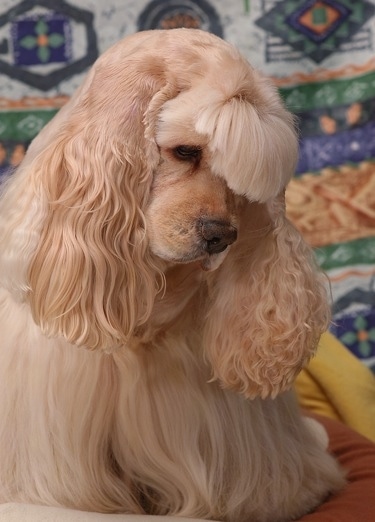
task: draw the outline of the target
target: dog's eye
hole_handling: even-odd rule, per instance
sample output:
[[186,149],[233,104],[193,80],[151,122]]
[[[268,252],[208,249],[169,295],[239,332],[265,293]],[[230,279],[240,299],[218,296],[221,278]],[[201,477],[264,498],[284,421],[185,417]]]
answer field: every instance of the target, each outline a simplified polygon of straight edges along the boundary
[[173,149],[173,152],[176,158],[185,161],[190,161],[194,160],[194,161],[199,159],[201,155],[201,148],[200,148],[196,146],[185,145],[181,145]]

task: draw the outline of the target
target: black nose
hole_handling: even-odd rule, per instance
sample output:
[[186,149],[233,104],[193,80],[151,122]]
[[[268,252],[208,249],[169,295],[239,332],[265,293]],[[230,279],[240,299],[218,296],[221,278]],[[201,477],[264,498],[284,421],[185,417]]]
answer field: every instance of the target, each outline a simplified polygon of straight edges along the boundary
[[205,250],[210,254],[216,254],[223,251],[237,239],[237,230],[230,223],[223,221],[206,220],[201,223],[201,234],[205,242]]

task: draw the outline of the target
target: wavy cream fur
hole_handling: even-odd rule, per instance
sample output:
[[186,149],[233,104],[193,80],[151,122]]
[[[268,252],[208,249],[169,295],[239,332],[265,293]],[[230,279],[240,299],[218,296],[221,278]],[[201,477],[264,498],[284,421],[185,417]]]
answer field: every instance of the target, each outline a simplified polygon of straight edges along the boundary
[[[143,32],[126,39],[105,53],[93,67],[81,88],[33,142],[21,167],[3,184],[0,210],[0,501],[66,506],[91,511],[178,515],[232,522],[285,522],[302,516],[343,486],[342,474],[333,458],[326,452],[324,437],[300,416],[291,388],[294,377],[313,353],[330,316],[324,286],[309,249],[285,216],[283,192],[296,162],[297,142],[291,119],[270,83],[250,67],[233,47],[214,36],[193,30]],[[208,221],[237,230],[237,242],[209,253],[203,225]],[[180,146],[194,147],[195,156],[180,157]]]

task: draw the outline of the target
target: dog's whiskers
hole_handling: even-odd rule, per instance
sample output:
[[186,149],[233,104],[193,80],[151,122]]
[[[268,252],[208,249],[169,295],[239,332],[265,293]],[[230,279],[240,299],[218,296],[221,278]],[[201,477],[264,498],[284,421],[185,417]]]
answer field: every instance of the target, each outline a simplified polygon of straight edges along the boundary
[[270,224],[265,227],[264,227],[257,229],[254,230],[250,232],[246,232],[247,239],[248,238],[253,238],[262,237],[269,233],[268,232],[272,230],[273,226],[274,225]]

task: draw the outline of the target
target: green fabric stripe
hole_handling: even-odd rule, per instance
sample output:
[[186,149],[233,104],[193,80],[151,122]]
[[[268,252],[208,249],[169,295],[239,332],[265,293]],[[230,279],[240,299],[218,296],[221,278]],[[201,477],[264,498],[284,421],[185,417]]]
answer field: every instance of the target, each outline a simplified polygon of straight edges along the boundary
[[288,88],[280,88],[279,91],[286,103],[289,109],[294,112],[300,112],[317,108],[330,107],[364,101],[374,97],[375,93],[375,70],[359,77],[347,79],[340,79],[304,84]]
[[56,114],[57,110],[55,109],[44,109],[42,110],[34,110],[0,111],[0,140],[28,141],[34,138],[36,135],[49,120]]
[[358,265],[369,265],[375,263],[375,236],[341,243],[333,244],[318,248],[315,251],[316,258],[319,265],[325,270],[348,267]]

